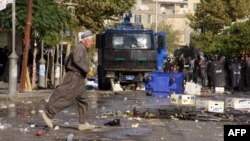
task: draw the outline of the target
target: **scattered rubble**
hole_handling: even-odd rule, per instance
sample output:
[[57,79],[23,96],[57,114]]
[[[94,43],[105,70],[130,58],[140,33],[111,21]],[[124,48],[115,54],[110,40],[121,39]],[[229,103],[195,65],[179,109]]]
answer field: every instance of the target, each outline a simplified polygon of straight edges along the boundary
[[21,133],[26,133],[31,131],[27,128],[20,128]]
[[192,95],[200,95],[201,94],[201,90],[202,86],[198,84],[196,84],[193,82],[186,82],[185,87],[184,93]]
[[73,135],[74,137],[73,133],[72,133],[68,135],[66,140],[69,141],[73,141]]
[[45,134],[44,130],[39,130],[36,132],[36,136],[43,136]]
[[36,112],[37,111],[33,110],[32,109],[31,114],[35,114]]
[[8,108],[8,106],[4,104],[1,104],[0,107],[0,109],[4,109]]
[[121,124],[120,123],[120,119],[115,119],[106,123],[104,123],[104,126],[120,126]]
[[133,124],[132,123],[131,128],[138,128],[139,127],[139,123],[135,123],[137,124]]
[[12,125],[8,123],[0,123],[0,130],[4,130],[8,128],[12,127]]
[[52,129],[57,130],[59,130],[61,128],[57,125]]
[[8,107],[10,108],[14,108],[15,106],[15,104],[13,103],[11,104],[9,104]]
[[[148,109],[150,108],[140,109],[134,108],[133,115],[134,117],[147,118],[159,118],[163,119],[182,120],[192,120],[196,122],[201,121],[230,121],[245,122],[249,122],[250,120],[250,113],[246,111],[241,111],[233,109],[228,109],[221,113],[214,112],[210,112],[206,110],[196,110],[196,108],[192,106],[178,106],[174,107],[174,105],[170,106],[164,106],[160,108],[158,108],[158,113],[156,113],[157,109]],[[153,116],[148,116],[150,115],[155,115]]]
[[35,124],[31,124],[30,126],[31,128],[35,128]]

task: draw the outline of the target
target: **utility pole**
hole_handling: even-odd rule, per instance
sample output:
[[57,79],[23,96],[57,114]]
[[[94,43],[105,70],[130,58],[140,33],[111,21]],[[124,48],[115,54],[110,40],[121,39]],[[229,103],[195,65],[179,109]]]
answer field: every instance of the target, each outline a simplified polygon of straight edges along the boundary
[[46,88],[45,77],[46,68],[45,66],[46,62],[44,58],[44,41],[42,38],[41,49],[41,59],[39,61],[39,82],[38,86],[41,88]]
[[54,82],[56,88],[57,84],[58,86],[60,82],[60,65],[58,61],[59,57],[59,46],[57,43],[56,48],[56,57],[55,72],[55,84]]
[[63,65],[62,67],[63,63],[62,65],[63,61],[63,42],[61,42],[60,45],[60,82],[62,82],[63,76]]
[[157,0],[155,0],[155,32],[157,32],[158,24],[158,12],[157,14],[158,10],[157,12],[157,5],[158,7],[157,3],[158,5]]
[[24,41],[25,46],[23,52],[23,57],[22,68],[21,79],[20,88],[20,92],[24,92],[28,89],[25,88],[26,77],[27,73],[28,69],[27,71],[28,54],[30,42],[30,33],[31,27],[32,11],[32,6],[33,0],[28,0],[27,11],[27,17],[25,31],[25,37]]
[[36,38],[38,35],[36,31],[34,32],[35,36],[34,46],[33,49],[34,49],[33,52],[33,59],[32,74],[32,88],[33,90],[36,86],[36,81],[37,77],[36,72],[37,72],[36,67],[37,69],[36,65],[37,66],[36,62],[36,58],[38,50],[37,45]]
[[7,93],[12,94],[16,94],[17,92],[17,59],[18,57],[15,51],[16,39],[16,35],[15,37],[16,30],[15,32],[16,28],[15,29],[16,21],[16,0],[13,0],[12,7],[12,52],[9,57],[9,63],[10,61],[9,70],[9,87],[8,91],[10,91]]

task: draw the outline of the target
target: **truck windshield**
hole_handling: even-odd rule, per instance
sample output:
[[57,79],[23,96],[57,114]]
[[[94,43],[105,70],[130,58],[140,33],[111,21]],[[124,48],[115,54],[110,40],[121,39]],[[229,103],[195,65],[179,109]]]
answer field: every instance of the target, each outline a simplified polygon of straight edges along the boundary
[[117,49],[152,49],[153,47],[151,42],[152,36],[151,34],[143,33],[144,34],[138,33],[110,33],[112,34],[108,34],[106,40],[107,46],[108,48]]

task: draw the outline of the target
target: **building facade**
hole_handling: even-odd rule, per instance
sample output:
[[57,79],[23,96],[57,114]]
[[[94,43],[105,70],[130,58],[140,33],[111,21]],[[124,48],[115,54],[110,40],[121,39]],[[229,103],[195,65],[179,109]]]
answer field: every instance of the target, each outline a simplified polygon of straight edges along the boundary
[[[143,25],[147,28],[151,28],[152,24],[159,23],[157,24],[162,23],[167,24],[172,26],[173,30],[175,30],[179,31],[179,45],[183,46],[184,45],[189,45],[190,41],[190,34],[192,30],[188,25],[188,20],[185,16],[189,13],[194,13],[200,0],[137,0],[137,2],[131,11],[132,13],[132,17],[131,22],[144,24]],[[157,19],[156,17],[157,14]]]

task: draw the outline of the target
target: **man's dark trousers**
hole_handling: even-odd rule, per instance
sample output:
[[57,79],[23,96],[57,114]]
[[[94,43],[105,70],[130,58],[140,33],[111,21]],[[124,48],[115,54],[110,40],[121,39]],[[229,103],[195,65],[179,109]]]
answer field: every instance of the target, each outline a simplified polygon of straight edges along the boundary
[[63,83],[59,85],[58,86],[52,94],[49,99],[49,101],[47,105],[46,104],[45,112],[49,118],[53,119],[56,114],[62,110],[70,106],[76,101],[78,107],[79,117],[79,123],[82,124],[86,122],[89,116],[89,105],[87,101],[87,98],[85,86],[85,79],[80,73],[72,71],[68,71],[65,76],[64,79]]

